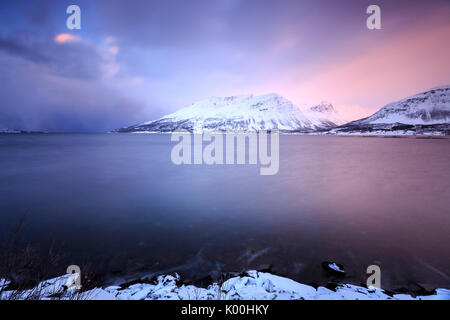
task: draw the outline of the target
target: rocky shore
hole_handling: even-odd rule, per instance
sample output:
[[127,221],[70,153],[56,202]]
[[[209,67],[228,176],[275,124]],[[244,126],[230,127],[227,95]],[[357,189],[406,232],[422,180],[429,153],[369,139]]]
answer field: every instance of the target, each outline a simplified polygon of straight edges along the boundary
[[318,287],[302,284],[287,278],[268,273],[251,270],[241,275],[229,278],[221,283],[213,283],[205,288],[184,284],[182,280],[178,274],[157,276],[150,279],[142,279],[103,288],[99,287],[86,291],[80,291],[68,288],[73,284],[74,276],[69,274],[42,282],[34,288],[19,293],[7,289],[8,281],[0,280],[0,287],[7,288],[0,292],[0,299],[41,299],[46,300],[50,299],[79,300],[304,300],[450,300],[450,289],[437,289],[425,295],[416,295],[412,293],[389,292],[384,290],[353,285],[336,283]]

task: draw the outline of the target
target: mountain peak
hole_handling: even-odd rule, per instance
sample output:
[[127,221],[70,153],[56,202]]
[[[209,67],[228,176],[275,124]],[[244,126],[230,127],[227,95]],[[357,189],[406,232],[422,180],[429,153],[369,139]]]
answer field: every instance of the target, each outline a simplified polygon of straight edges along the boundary
[[309,110],[315,112],[325,113],[329,113],[336,112],[332,104],[328,102],[324,101],[323,100],[320,104],[310,107]]
[[343,124],[346,122],[339,114],[330,102],[323,101],[319,104],[311,107],[305,111],[305,114],[312,123],[318,128],[326,128],[335,127]]

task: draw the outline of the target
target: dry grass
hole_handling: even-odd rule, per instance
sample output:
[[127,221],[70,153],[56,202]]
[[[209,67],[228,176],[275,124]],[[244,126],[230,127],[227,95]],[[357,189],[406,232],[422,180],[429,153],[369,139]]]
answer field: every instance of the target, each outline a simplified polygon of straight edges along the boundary
[[44,298],[49,299],[64,299],[72,300],[89,299],[88,295],[85,291],[95,287],[98,279],[91,271],[89,266],[82,266],[83,284],[83,290],[67,290],[66,286],[54,285],[46,280],[50,279],[54,276],[53,272],[61,265],[62,255],[55,252],[54,248],[50,248],[46,250],[40,250],[36,247],[31,245],[24,240],[24,218],[22,218],[7,238],[0,245],[0,300],[39,300]]

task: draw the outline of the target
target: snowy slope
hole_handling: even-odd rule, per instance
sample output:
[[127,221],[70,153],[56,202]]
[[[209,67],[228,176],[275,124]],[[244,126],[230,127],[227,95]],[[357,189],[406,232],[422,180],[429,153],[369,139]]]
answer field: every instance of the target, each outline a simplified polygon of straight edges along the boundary
[[251,95],[226,97],[224,98],[214,97],[200,101],[157,120],[147,122],[134,126],[117,130],[120,132],[169,132],[180,129],[185,129],[191,131],[200,126],[204,130],[235,131],[253,131],[278,129],[281,131],[310,131],[316,129],[310,120],[305,117],[300,109],[288,100],[276,94],[266,94],[268,95],[255,96]]
[[304,112],[305,116],[311,121],[316,128],[329,128],[338,126],[343,124],[347,122],[342,118],[336,110],[331,103],[323,102],[318,105],[311,107]]
[[450,85],[429,90],[386,105],[373,115],[367,118],[351,122],[350,125],[381,124],[391,124],[395,123],[417,125],[437,124],[450,122]]

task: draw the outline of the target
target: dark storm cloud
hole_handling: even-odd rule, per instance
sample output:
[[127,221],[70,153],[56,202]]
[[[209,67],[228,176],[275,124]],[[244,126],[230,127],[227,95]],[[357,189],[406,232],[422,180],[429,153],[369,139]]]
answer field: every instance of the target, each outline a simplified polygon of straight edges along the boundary
[[102,132],[118,127],[126,125],[130,122],[136,122],[139,118],[139,110],[142,106],[131,99],[125,98],[105,85],[95,82],[77,78],[62,78],[47,72],[45,66],[33,63],[27,60],[18,60],[13,63],[5,64],[0,64],[0,82],[2,86],[0,93],[1,108],[0,117],[0,128],[5,127],[5,123],[11,128],[31,130],[70,131],[89,131]]
[[3,51],[11,55],[20,57],[39,63],[48,63],[48,59],[44,55],[40,54],[29,48],[10,39],[0,39],[0,51]]
[[95,79],[100,77],[101,73],[100,69],[102,60],[97,51],[90,46],[82,43],[74,43],[56,44],[52,41],[28,44],[11,38],[0,39],[0,50],[10,55],[25,59],[46,66],[45,72],[50,72],[60,76],[87,79]]
[[1,1],[0,6],[0,20],[5,23],[0,24],[0,81],[2,85],[0,89],[0,128],[58,131],[105,131],[137,122],[143,117],[141,111],[147,104],[122,94],[113,88],[105,77],[105,69],[110,62],[105,54],[106,48],[94,41],[84,40],[84,32],[71,32],[77,41],[58,42],[54,40],[58,34],[70,32],[65,26],[66,8],[71,3],[67,1],[28,1]]

